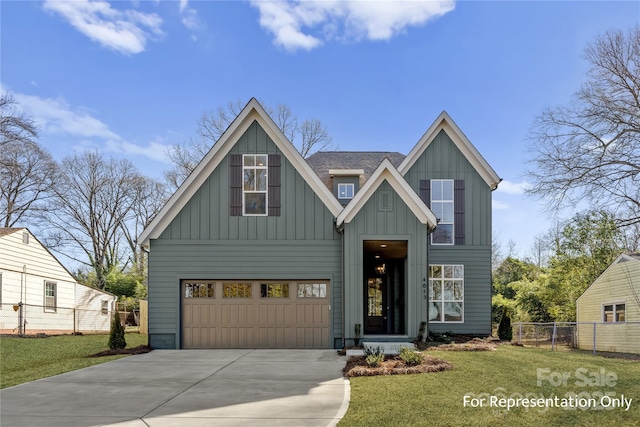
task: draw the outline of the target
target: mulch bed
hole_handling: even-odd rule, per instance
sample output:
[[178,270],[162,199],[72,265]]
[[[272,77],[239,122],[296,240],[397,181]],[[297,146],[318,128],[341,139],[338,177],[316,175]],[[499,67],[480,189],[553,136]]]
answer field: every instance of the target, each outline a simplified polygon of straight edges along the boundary
[[348,360],[343,371],[345,377],[367,376],[386,375],[415,374],[433,372],[437,372],[452,369],[452,364],[446,361],[428,355],[424,355],[424,359],[421,365],[412,366],[408,366],[398,357],[390,357],[386,359],[377,367],[372,367],[367,364],[364,356],[353,357]]
[[86,357],[99,357],[117,355],[131,355],[142,354],[150,352],[153,349],[147,345],[141,345],[136,347],[127,349],[112,349],[106,350]]

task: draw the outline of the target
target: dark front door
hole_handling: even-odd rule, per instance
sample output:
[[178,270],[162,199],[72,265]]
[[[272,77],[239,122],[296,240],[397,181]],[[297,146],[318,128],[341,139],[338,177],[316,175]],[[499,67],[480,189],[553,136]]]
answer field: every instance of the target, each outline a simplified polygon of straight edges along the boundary
[[405,334],[405,268],[407,253],[407,241],[364,241],[364,262],[363,266],[364,286],[363,292],[364,300],[364,334],[372,335],[379,334]]
[[365,328],[365,334],[383,334],[388,332],[386,327],[388,318],[387,293],[386,284],[384,279],[380,277],[368,278],[366,281],[366,299]]

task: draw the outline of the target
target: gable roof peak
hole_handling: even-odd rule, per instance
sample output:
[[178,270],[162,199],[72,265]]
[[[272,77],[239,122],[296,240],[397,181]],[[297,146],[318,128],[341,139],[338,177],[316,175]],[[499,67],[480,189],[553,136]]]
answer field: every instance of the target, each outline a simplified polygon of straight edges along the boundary
[[449,137],[491,189],[495,190],[501,181],[501,179],[453,120],[447,112],[443,110],[406,157],[397,170],[404,176],[422,154],[425,150],[443,129]]

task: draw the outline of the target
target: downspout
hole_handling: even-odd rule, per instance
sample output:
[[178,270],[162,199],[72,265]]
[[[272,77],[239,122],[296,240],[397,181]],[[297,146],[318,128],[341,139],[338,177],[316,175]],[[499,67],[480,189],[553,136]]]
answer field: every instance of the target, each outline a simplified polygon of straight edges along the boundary
[[[21,276],[21,287],[19,315],[19,334],[21,335],[26,332],[24,326],[25,322],[26,298],[27,291],[26,293],[26,275],[27,267],[24,263],[23,270]],[[23,287],[24,289],[24,298],[23,295]]]

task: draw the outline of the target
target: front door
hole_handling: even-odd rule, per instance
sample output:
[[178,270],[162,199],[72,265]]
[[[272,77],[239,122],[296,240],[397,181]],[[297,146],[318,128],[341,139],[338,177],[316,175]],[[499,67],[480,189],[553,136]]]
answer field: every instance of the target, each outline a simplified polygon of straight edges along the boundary
[[387,297],[387,293],[385,280],[380,277],[366,279],[366,292],[365,334],[383,334],[387,332],[386,327],[388,316],[388,308],[386,303]]
[[368,335],[385,334],[405,334],[405,269],[407,254],[407,241],[365,241],[363,249],[364,305],[364,334]]

